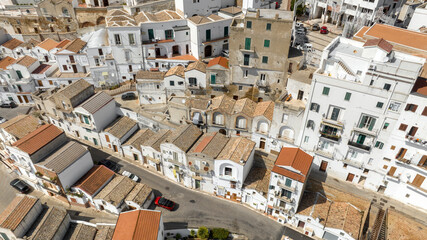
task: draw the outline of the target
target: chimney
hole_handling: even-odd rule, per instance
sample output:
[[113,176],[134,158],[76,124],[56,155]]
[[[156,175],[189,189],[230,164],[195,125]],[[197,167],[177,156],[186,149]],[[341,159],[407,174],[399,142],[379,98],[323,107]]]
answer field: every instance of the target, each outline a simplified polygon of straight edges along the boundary
[[260,11],[261,10],[257,9],[256,16],[256,18],[259,18],[260,16]]

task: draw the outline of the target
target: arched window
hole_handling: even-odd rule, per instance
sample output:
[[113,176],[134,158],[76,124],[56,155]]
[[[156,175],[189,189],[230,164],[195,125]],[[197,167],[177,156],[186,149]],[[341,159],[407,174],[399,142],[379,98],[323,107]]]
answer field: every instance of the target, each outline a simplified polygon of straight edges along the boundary
[[238,116],[236,119],[236,128],[245,129],[246,129],[247,126],[247,122],[246,118],[242,116]]
[[218,112],[215,112],[213,115],[213,124],[222,125],[224,124],[224,115]]
[[313,120],[308,120],[307,124],[307,128],[309,128],[313,130],[314,130],[315,126],[315,124]]
[[280,128],[279,137],[279,138],[283,138],[292,139],[294,138],[294,130],[292,128],[285,126],[284,126]]
[[68,17],[69,16],[69,12],[67,8],[63,7],[65,8],[62,8],[62,10],[63,16],[67,16]]
[[260,121],[258,122],[257,131],[263,133],[267,133],[269,128],[269,126],[267,122],[265,121]]

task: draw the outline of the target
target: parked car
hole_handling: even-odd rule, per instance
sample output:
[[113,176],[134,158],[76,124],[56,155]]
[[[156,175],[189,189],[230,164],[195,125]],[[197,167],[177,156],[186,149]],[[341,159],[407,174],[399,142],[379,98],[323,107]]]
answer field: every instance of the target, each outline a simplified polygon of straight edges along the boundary
[[105,159],[99,162],[100,165],[104,165],[105,166],[111,170],[115,172],[118,172],[120,170],[119,166],[115,162]]
[[0,123],[3,123],[7,121],[5,118],[1,117],[0,118]]
[[320,30],[320,27],[318,23],[314,23],[312,26],[312,31],[316,31]]
[[122,94],[121,99],[124,100],[132,100],[136,99],[136,97],[135,93],[131,92],[126,93]]
[[19,179],[15,179],[10,182],[10,184],[11,186],[20,192],[25,194],[31,191],[31,186],[24,181]]
[[322,26],[320,30],[320,33],[323,34],[327,34],[328,32],[328,30],[326,26]]
[[160,196],[155,199],[155,205],[160,206],[158,207],[162,207],[171,211],[174,209],[175,205],[175,203],[174,202],[163,197],[160,197]]
[[131,179],[136,182],[137,182],[141,179],[139,177],[134,174],[131,173],[127,171],[123,171],[122,175],[127,177]]
[[0,105],[1,108],[13,108],[17,107],[17,104],[14,102],[12,101],[8,103],[4,103]]

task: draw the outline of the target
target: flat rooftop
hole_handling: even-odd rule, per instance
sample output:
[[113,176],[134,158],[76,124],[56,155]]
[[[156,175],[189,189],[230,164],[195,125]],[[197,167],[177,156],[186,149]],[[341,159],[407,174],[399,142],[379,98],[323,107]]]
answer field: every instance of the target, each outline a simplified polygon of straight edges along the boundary
[[276,15],[277,16],[277,20],[286,20],[293,21],[293,12],[291,11],[287,11],[272,9],[257,9],[257,11],[253,11],[249,11],[246,13],[246,17],[257,18],[257,12],[258,10],[259,12],[259,18],[272,19],[276,19]]

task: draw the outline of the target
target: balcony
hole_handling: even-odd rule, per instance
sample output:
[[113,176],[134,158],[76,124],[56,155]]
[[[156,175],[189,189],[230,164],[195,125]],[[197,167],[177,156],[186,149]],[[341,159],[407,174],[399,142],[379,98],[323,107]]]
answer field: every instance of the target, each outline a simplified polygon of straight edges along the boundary
[[296,190],[296,188],[294,187],[286,186],[283,182],[279,181],[277,183],[279,187],[286,190],[291,192],[295,192]]
[[318,148],[318,149],[315,150],[315,153],[324,157],[328,158],[333,159],[334,154],[333,150],[332,152],[326,151],[323,149]]
[[191,84],[187,87],[190,89],[197,90],[202,88],[198,85],[196,84]]
[[362,128],[357,125],[354,125],[353,131],[355,131],[366,134],[367,135],[374,136],[374,137],[378,135],[378,131],[380,130],[376,129],[372,129],[370,130],[369,128],[363,127]]
[[184,164],[177,160],[171,159],[167,159],[167,162],[171,163],[175,165],[182,166],[184,166]]
[[43,183],[42,186],[44,189],[49,191],[55,194],[59,194],[60,195],[62,194],[60,190],[49,188],[51,187],[47,186],[47,184]]
[[160,159],[156,159],[148,156],[145,156],[146,159],[157,164],[161,163],[161,160]]
[[408,134],[405,136],[406,140],[407,141],[418,146],[423,147],[427,147],[427,140],[425,139],[423,139],[417,136],[412,136]]
[[364,164],[362,163],[364,162],[355,161],[357,160],[347,159],[348,158],[342,160],[343,163],[357,168],[362,169]]
[[324,131],[320,130],[319,129],[319,133],[321,134],[321,137],[337,142],[340,140],[341,136],[339,135]]
[[354,147],[358,148],[362,150],[367,151],[369,152],[371,148],[370,146],[366,146],[366,145],[351,141],[348,141],[348,145]]
[[249,46],[247,49],[247,47],[243,45],[239,45],[239,48],[241,52],[248,53],[255,53],[256,51],[255,46]]
[[278,197],[278,199],[291,204],[295,201],[294,200],[285,196],[281,196],[280,193],[281,192],[276,192],[276,193],[275,195],[277,199]]
[[332,127],[340,128],[344,128],[344,123],[339,121],[334,120],[326,118],[323,118],[322,120],[322,124],[328,125]]

